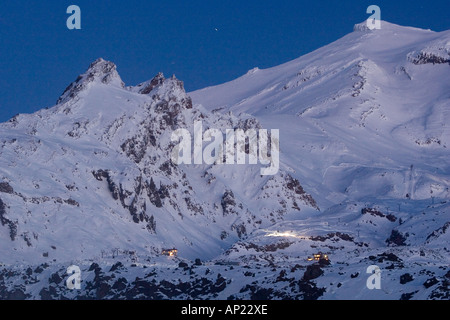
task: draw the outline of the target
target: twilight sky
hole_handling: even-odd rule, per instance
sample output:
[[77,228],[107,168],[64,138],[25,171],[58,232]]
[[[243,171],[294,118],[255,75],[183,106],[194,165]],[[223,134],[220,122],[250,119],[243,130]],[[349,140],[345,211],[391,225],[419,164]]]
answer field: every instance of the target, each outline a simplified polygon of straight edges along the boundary
[[[51,107],[65,88],[97,58],[102,57],[117,64],[119,73],[126,85],[134,85],[152,78],[159,70],[167,76],[174,74],[185,83],[186,90],[190,91],[236,79],[254,67],[267,68],[289,61],[338,39],[351,31],[354,24],[367,20],[366,8],[373,3],[381,8],[381,19],[397,24],[441,31],[450,29],[450,4],[449,0],[415,1],[348,0],[344,1],[260,0],[227,1],[223,0],[163,0],[159,1],[147,0],[108,1],[104,0],[72,0],[18,1],[6,0],[0,6],[0,123],[19,113],[29,113],[45,107]],[[67,7],[73,4],[81,8],[81,30],[70,30],[66,27]]]

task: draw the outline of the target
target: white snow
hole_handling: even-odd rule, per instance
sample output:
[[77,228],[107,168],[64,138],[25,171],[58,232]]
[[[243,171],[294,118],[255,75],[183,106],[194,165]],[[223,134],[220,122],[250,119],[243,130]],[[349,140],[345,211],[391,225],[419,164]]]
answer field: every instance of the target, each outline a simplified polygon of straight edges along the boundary
[[[99,58],[63,96],[55,107],[28,115],[20,115],[0,126],[0,183],[7,183],[15,193],[0,192],[6,213],[0,229],[0,262],[11,265],[35,265],[43,262],[108,261],[102,255],[115,249],[136,251],[142,262],[147,257],[157,258],[162,248],[177,247],[181,258],[217,261],[239,261],[252,267],[271,262],[279,269],[308,264],[306,257],[320,251],[328,253],[332,263],[316,281],[318,287],[326,287],[323,299],[398,299],[406,291],[397,279],[406,272],[414,274],[415,280],[409,283],[407,292],[419,291],[413,298],[427,298],[433,288],[425,290],[422,284],[428,277],[423,270],[440,275],[449,266],[450,176],[450,31],[436,32],[382,22],[381,30],[368,30],[363,23],[356,25],[353,32],[326,46],[282,65],[267,69],[255,68],[236,80],[186,94],[177,79],[166,79],[147,94],[139,93],[153,82],[147,81],[135,87],[125,87],[113,64]],[[192,165],[168,166],[172,130],[181,126],[192,132],[194,121],[202,120],[205,128],[235,128],[254,118],[257,127],[280,130],[280,172],[274,177],[260,175],[260,165]],[[378,262],[383,272],[383,290],[367,290],[365,269],[374,262],[368,257],[392,253],[401,258],[403,266],[387,269],[389,262]],[[164,184],[171,196],[162,199],[162,207],[156,206],[140,183],[150,183],[151,178],[157,188]],[[149,232],[146,221],[135,222],[126,206],[133,206],[156,220],[156,232]],[[233,282],[220,296],[225,299],[253,280],[242,276],[238,267]],[[106,169],[115,186],[123,191],[124,199],[114,198],[106,177],[99,180],[92,173]],[[290,176],[316,201],[316,207],[289,188]],[[233,191],[234,203],[229,214],[225,214],[222,196],[229,190]],[[387,244],[393,229],[405,236],[405,246]],[[167,110],[178,110],[175,125]],[[271,275],[271,264],[256,279]],[[364,208],[375,208],[380,215],[361,212]],[[11,224],[17,227],[15,239],[11,240]],[[189,96],[193,99],[193,109],[187,108]],[[238,232],[243,225],[247,229],[244,236]],[[162,280],[166,270],[159,263]],[[227,277],[233,277],[233,271],[227,270]],[[386,218],[390,213],[396,221]]]

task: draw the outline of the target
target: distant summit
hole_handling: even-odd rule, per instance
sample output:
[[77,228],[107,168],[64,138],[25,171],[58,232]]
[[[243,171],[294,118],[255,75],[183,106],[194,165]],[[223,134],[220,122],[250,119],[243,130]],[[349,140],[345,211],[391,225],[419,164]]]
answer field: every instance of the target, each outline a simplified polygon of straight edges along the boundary
[[78,93],[82,91],[88,87],[90,83],[98,82],[101,83],[120,87],[124,87],[124,84],[119,75],[115,64],[100,58],[90,64],[90,65],[86,72],[81,75],[72,83],[68,86],[60,97],[57,101],[57,105],[63,103],[70,99],[74,98]]
[[432,32],[434,31],[413,27],[404,26],[392,23],[384,20],[380,20],[380,29],[370,29],[367,24],[367,20],[366,20],[362,22],[354,25],[353,30],[354,31],[363,31],[368,32],[368,31],[389,30],[399,30],[403,29],[403,30],[407,29],[425,32]]

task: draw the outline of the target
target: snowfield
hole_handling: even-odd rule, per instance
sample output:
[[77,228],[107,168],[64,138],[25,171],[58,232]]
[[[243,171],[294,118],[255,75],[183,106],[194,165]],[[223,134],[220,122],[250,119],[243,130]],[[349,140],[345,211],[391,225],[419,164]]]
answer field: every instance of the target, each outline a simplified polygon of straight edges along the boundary
[[[186,94],[181,80],[161,74],[136,86],[125,86],[114,63],[98,59],[66,89],[54,107],[31,114],[21,114],[0,125],[0,299],[410,299],[450,299],[450,31],[438,32],[397,25],[382,21],[380,30],[368,30],[363,22],[345,37],[297,59],[269,69],[254,68],[239,79]],[[171,161],[172,133],[180,127],[194,133],[195,121],[201,121],[204,129],[243,129],[279,129],[280,167],[277,175],[261,175],[262,163],[234,165],[175,164]],[[81,290],[69,290],[66,285],[70,264],[81,268]],[[365,271],[371,264],[381,268],[381,289],[369,289],[365,283],[371,275]],[[177,257],[162,256],[162,249],[178,249]],[[310,260],[316,254],[327,255],[327,259]]]

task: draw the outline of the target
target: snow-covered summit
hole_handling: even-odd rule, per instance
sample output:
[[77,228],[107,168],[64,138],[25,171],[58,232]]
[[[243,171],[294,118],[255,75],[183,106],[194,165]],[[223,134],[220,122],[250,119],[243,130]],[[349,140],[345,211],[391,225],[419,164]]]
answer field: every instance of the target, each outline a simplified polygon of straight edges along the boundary
[[114,63],[107,61],[101,58],[99,58],[90,64],[90,65],[86,72],[81,75],[72,83],[68,86],[60,97],[57,101],[57,104],[61,104],[71,99],[78,95],[78,93],[86,89],[90,84],[95,83],[101,83],[114,86],[120,87],[124,87],[124,84],[119,75],[117,71],[117,67]]
[[152,79],[144,82],[137,85],[138,86],[130,87],[129,89],[134,92],[137,92],[143,94],[149,94],[156,86],[160,85],[164,82],[165,78],[163,73],[161,72],[160,72]]
[[367,20],[363,21],[363,22],[355,24],[352,31],[357,32],[361,31],[364,32],[373,32],[394,31],[398,31],[413,30],[419,32],[432,32],[432,31],[428,29],[428,30],[412,27],[403,26],[396,24],[383,20],[379,20],[380,26],[380,28],[370,28],[369,29]]

